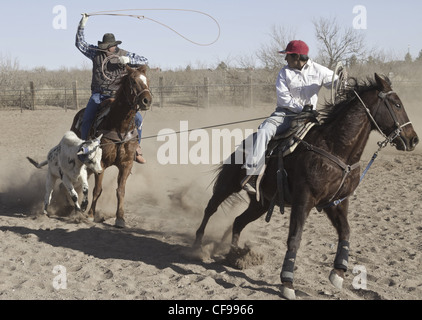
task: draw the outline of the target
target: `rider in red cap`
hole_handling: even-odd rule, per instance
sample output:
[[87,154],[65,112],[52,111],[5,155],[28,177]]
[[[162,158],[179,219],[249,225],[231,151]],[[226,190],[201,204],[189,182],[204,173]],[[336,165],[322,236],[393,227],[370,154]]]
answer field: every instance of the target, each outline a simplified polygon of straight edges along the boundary
[[299,40],[294,40],[290,42],[289,43],[286,49],[282,51],[279,51],[279,53],[286,54],[294,54],[305,55],[307,56],[309,52],[309,48],[307,44],[303,41]]
[[316,110],[318,98],[318,94],[322,86],[331,87],[334,72],[323,66],[314,62],[308,57],[309,49],[308,45],[304,41],[298,40],[294,40],[289,42],[285,50],[278,52],[286,55],[285,59],[288,63],[280,71],[276,82],[277,104],[275,112],[259,126],[253,146],[252,150],[246,150],[246,157],[244,167],[247,171],[247,176],[242,182],[242,186],[247,192],[252,194],[256,193],[256,177],[260,174],[265,162],[265,152],[269,141],[276,135],[283,134],[290,126],[293,115],[298,114],[304,110],[309,111]]

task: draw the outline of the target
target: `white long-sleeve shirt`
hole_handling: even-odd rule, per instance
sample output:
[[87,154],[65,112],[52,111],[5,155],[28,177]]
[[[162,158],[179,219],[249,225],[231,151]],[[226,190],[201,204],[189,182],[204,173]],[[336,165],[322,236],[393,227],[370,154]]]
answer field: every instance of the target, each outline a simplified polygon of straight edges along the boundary
[[310,58],[301,70],[293,69],[288,66],[283,67],[278,75],[276,84],[277,100],[277,107],[288,109],[296,113],[300,113],[305,105],[312,105],[315,111],[318,99],[318,94],[322,86],[329,88],[332,83],[333,71],[319,64],[314,62]]

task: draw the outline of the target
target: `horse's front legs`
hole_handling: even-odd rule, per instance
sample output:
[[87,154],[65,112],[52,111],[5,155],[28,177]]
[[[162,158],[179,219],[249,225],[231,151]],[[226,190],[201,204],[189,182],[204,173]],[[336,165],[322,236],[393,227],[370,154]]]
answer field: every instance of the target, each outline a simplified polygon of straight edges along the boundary
[[333,225],[337,231],[338,235],[338,242],[337,251],[334,262],[334,268],[331,272],[329,277],[330,281],[336,288],[341,289],[342,287],[344,276],[344,272],[347,271],[348,264],[349,250],[349,243],[350,229],[347,218],[348,208],[348,199],[347,199],[341,203],[341,204],[324,209]]
[[116,217],[115,226],[119,228],[124,228],[125,226],[124,213],[124,205],[125,187],[127,179],[131,171],[132,165],[127,165],[129,166],[121,167],[119,168],[118,181],[118,187],[116,191],[117,199],[117,206]]

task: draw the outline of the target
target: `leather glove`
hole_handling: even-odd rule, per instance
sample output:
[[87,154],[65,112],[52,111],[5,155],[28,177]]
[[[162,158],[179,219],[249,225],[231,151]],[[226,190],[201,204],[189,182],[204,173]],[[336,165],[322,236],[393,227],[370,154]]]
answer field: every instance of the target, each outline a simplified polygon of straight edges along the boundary
[[319,116],[319,112],[315,110],[314,110],[312,105],[305,105],[302,110],[302,114],[304,112],[308,117],[311,116],[315,118],[317,118]]
[[82,19],[80,21],[80,27],[84,28],[89,17],[89,15],[85,13],[82,14]]
[[313,106],[311,105],[305,105],[302,110],[302,112],[312,112],[313,110]]
[[124,65],[128,64],[130,62],[130,58],[126,56],[120,56],[119,58],[119,62]]

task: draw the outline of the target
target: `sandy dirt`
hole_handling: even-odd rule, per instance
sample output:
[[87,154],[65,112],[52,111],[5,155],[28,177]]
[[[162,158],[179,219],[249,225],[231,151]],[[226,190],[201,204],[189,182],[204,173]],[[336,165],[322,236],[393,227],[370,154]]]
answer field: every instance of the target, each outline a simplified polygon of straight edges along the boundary
[[[255,263],[240,270],[229,265],[225,257],[229,249],[228,241],[220,243],[221,238],[233,221],[246,207],[245,203],[221,208],[212,218],[206,230],[202,259],[192,256],[191,246],[208,200],[211,195],[214,164],[161,165],[157,159],[157,150],[165,143],[154,138],[145,139],[142,143],[147,164],[134,166],[126,187],[126,230],[113,227],[116,204],[115,192],[117,169],[107,169],[105,188],[97,206],[107,221],[99,224],[91,222],[73,223],[64,218],[41,217],[46,169],[35,169],[24,157],[29,156],[41,161],[69,128],[75,112],[51,109],[34,111],[0,110],[0,126],[2,131],[0,150],[0,299],[228,299],[280,300],[280,273],[286,247],[289,212],[281,216],[276,209],[270,224],[262,218],[247,226],[241,236],[240,245],[249,247]],[[298,299],[422,299],[422,160],[421,145],[413,153],[401,153],[389,146],[382,151],[352,199],[349,214],[352,233],[349,266],[342,291],[334,288],[328,279],[336,251],[337,235],[325,214],[312,210],[307,221],[296,263],[295,286]],[[189,122],[189,129],[269,115],[274,107],[267,107],[248,109],[237,107],[199,109],[183,107],[154,108],[145,114],[144,137],[154,135],[166,127],[178,132],[181,120]],[[416,130],[421,137],[422,114],[417,103],[402,98]],[[364,168],[377,147],[376,142],[381,138],[375,133],[369,141],[361,163]],[[261,121],[253,121],[236,127],[255,129]],[[365,290],[357,282],[366,270],[367,285]]]

